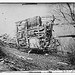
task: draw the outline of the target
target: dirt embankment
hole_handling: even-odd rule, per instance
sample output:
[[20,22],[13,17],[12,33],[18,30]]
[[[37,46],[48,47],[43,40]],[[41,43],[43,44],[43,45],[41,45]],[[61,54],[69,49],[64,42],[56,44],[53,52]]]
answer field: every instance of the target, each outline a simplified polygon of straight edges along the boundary
[[43,70],[55,70],[60,69],[58,70],[63,69],[61,70],[65,69],[69,69],[71,68],[67,65],[69,64],[64,63],[65,58],[63,57],[64,58],[52,55],[46,55],[34,54],[30,54],[22,52],[16,49],[5,46],[0,45],[0,51],[2,54],[3,55],[0,54],[2,57],[1,56],[1,60],[0,64],[1,62],[3,66],[4,67],[0,69],[3,71],[8,71],[6,70],[11,71],[28,71]]

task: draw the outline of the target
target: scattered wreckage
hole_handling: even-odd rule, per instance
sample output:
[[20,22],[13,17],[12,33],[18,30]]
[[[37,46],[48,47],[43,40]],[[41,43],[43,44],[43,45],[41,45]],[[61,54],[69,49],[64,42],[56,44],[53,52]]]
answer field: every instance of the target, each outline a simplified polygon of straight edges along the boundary
[[[50,44],[52,40],[52,32],[55,19],[54,14],[53,16],[53,20],[47,21],[46,22],[47,18],[43,21],[44,18],[43,18],[39,16],[34,17],[32,18],[28,18],[28,19],[16,22],[17,34],[16,32],[17,36],[17,44],[19,48],[25,48],[25,50],[28,50],[29,53],[32,51],[36,53],[40,51],[41,53],[44,52],[48,52],[48,50],[49,50],[51,45]],[[53,37],[53,39],[55,43],[55,39]],[[28,49],[26,49],[27,47]]]

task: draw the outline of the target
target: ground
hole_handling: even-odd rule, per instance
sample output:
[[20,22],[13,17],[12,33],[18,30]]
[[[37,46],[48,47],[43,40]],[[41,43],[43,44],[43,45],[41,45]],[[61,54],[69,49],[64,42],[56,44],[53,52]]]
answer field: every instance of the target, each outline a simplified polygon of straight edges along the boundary
[[65,57],[54,55],[47,55],[43,54],[45,55],[37,54],[30,54],[23,52],[20,51],[14,48],[11,48],[8,46],[9,47],[5,46],[6,47],[0,46],[1,50],[8,56],[6,56],[3,58],[1,58],[0,67],[0,71],[33,71],[42,70],[40,71],[45,70],[63,70],[70,69],[68,64],[65,60],[67,59]]

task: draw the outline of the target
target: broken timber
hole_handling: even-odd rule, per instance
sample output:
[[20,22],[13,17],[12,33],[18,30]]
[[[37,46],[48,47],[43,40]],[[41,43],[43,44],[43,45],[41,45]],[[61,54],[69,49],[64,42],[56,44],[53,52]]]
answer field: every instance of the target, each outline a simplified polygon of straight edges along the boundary
[[[47,42],[49,45],[50,41],[50,40],[52,36],[53,25],[55,20],[55,18],[53,15],[53,20],[50,21],[52,22],[48,21],[47,23],[47,21],[44,23],[43,24],[42,17],[38,16],[35,17],[31,18],[21,21],[17,22],[16,21],[17,30],[17,34],[16,32],[17,36],[17,42],[18,46],[26,48],[31,48],[30,40],[34,39],[39,40],[38,43],[40,44],[34,43],[34,45],[37,44],[37,48],[39,48],[39,49],[43,47],[44,49],[45,45],[48,45],[46,44]],[[32,41],[35,42],[35,40]],[[35,48],[35,47],[36,46],[32,47]]]

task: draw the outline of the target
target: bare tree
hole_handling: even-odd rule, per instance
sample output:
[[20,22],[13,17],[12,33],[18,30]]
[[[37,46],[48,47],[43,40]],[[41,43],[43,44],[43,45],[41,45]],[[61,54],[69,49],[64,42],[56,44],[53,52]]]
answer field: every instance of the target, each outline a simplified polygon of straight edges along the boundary
[[72,9],[70,4],[68,2],[67,5],[70,11],[71,18],[75,23],[75,18],[74,7],[74,3],[73,5],[73,9]]
[[[69,23],[70,23],[74,24],[75,22],[75,12],[74,14],[75,8],[75,4],[71,3],[67,3],[65,4],[59,4],[59,11],[62,16],[64,19],[65,20]],[[69,19],[70,17],[70,21]]]

